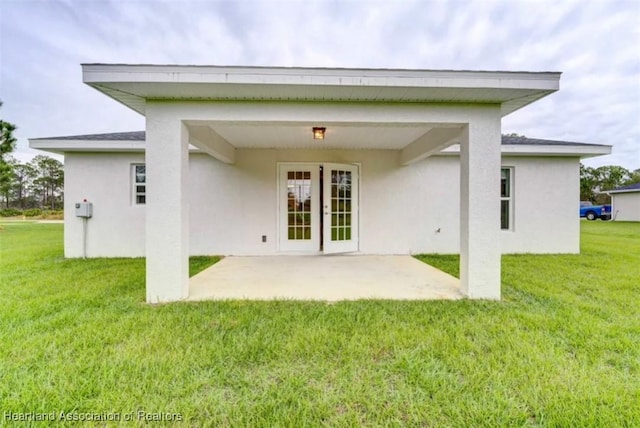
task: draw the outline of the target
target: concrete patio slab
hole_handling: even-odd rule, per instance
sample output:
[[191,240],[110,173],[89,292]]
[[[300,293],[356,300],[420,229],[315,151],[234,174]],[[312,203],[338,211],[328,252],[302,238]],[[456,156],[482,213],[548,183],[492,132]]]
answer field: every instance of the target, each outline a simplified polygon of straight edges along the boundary
[[333,256],[281,256],[227,257],[190,279],[189,301],[239,299],[262,300],[280,299],[333,301],[367,299],[423,300],[432,299],[462,299],[458,279],[409,256],[355,256],[337,255]]

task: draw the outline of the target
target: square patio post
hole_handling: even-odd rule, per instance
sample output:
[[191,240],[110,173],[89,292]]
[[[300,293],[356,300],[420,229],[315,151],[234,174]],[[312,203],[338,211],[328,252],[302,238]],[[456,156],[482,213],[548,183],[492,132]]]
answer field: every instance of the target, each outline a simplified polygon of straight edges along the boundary
[[501,128],[499,107],[482,109],[477,118],[469,122],[462,134],[460,152],[460,198],[460,281],[462,293],[470,298],[493,299],[501,299],[500,191],[501,142]]
[[146,170],[147,174],[146,201],[146,299],[148,303],[176,301],[188,297],[188,229],[188,133],[186,127],[171,109],[169,104],[146,102]]

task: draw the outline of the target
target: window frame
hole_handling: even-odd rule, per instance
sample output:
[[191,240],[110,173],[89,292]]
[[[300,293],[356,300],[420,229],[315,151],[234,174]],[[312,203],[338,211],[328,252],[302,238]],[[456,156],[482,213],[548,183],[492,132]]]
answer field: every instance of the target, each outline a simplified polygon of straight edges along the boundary
[[[514,198],[515,168],[512,166],[501,166],[500,177],[500,227],[502,231],[514,231]],[[502,172],[506,170],[508,173],[508,196],[503,196],[502,191]],[[508,227],[503,227],[502,206],[504,201],[508,201]]]
[[[138,205],[142,206],[146,205],[146,188],[147,184],[146,173],[146,163],[136,163],[131,165],[131,199],[132,205]],[[137,167],[141,166],[145,168],[144,182],[140,183],[137,182]],[[138,189],[139,185],[144,187],[144,192],[139,192]],[[144,196],[144,202],[139,202],[138,196]]]

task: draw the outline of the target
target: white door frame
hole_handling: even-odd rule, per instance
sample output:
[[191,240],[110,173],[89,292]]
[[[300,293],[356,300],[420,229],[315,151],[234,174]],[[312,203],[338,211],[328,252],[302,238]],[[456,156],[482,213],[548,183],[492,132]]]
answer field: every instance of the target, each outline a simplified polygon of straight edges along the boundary
[[[276,207],[277,213],[276,217],[277,251],[286,254],[328,254],[342,252],[350,252],[359,251],[359,238],[360,176],[361,163],[311,162],[277,162],[276,187],[277,202]],[[356,173],[352,184],[357,188],[354,195],[355,208],[352,213],[352,221],[356,225],[352,230],[352,239],[355,244],[348,247],[344,245],[334,246],[327,251],[326,244],[330,238],[330,228],[320,229],[320,215],[325,213],[324,207],[320,207],[320,187],[319,172],[321,166],[337,166],[343,166],[355,169]],[[312,239],[301,241],[299,245],[288,240],[288,212],[282,197],[285,174],[290,171],[300,170],[302,168],[308,168],[312,173],[312,184],[315,179],[315,185],[311,187],[312,216],[311,220],[312,232]],[[320,250],[319,233],[323,233],[324,251]],[[329,214],[324,220],[325,224],[332,219]],[[325,177],[325,183],[329,180]]]

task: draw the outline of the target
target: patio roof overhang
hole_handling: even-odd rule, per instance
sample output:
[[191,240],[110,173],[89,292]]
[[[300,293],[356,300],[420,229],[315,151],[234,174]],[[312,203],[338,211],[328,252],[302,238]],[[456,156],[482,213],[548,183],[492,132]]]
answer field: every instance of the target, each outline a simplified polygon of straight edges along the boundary
[[166,65],[83,64],[83,82],[144,115],[146,100],[290,101],[399,103],[430,103],[499,104],[504,116],[558,90],[561,72],[456,71],[448,70],[352,69],[338,68],[236,67],[216,66]]
[[[240,112],[230,121],[215,116],[181,117],[189,131],[189,142],[203,151],[226,163],[234,163],[235,148],[387,149],[401,151],[401,163],[408,164],[432,155],[460,140],[464,122],[434,122],[409,120],[409,113],[418,106],[430,105],[446,108],[463,108],[467,106],[494,106],[501,117],[558,90],[560,72],[514,72],[359,69],[150,65],[84,64],[83,69],[84,82],[139,113],[146,115],[150,103],[165,102],[195,103],[205,101],[236,111],[268,110],[270,114],[251,118]],[[312,139],[311,130],[315,126],[327,127],[327,137],[320,144]],[[307,111],[295,118],[292,112]]]

